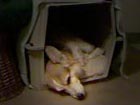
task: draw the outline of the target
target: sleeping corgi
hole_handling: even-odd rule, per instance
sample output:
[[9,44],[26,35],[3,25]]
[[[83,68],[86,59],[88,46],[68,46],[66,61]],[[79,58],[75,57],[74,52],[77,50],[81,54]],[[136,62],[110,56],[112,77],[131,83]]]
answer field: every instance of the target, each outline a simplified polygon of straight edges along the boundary
[[80,77],[83,77],[85,73],[84,72],[81,68],[81,67],[80,63],[75,61],[75,59],[71,56],[73,55],[65,51],[60,51],[54,47],[52,46],[47,46],[45,51],[50,59],[46,65],[45,79],[48,86],[51,88],[55,89],[57,91],[65,91],[65,92],[70,94],[73,97],[79,99],[83,99],[85,96],[85,90],[82,84],[81,85]]
[[79,99],[84,99],[84,98],[86,94],[84,87],[81,82],[83,79],[91,76],[94,75],[102,74],[106,63],[106,59],[104,55],[103,56],[104,51],[102,49],[98,48],[95,49],[89,53],[83,53],[83,57],[84,55],[86,58],[86,63],[83,65],[73,57],[72,53],[69,52],[65,50],[61,50],[61,51],[56,48],[52,46],[47,46],[45,50],[45,51],[50,59],[46,65],[45,79],[47,84],[49,87],[54,89],[57,91],[65,91],[65,92],[70,94],[73,97]]

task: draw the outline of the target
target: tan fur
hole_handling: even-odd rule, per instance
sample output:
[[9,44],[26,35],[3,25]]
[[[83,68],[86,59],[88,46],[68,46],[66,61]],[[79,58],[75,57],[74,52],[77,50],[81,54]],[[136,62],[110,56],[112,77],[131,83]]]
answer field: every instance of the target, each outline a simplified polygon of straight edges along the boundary
[[[66,90],[64,91],[68,93],[75,98],[77,98],[78,93],[79,94],[81,94],[85,95],[85,91],[83,86],[80,81],[80,77],[84,76],[84,71],[82,71],[80,67],[81,67],[80,64],[75,62],[71,54],[66,52],[63,52],[63,54],[67,56],[67,58],[69,65],[70,66],[66,67],[61,63],[53,63],[52,61],[48,61],[48,63],[46,65],[46,70],[45,74],[46,82],[49,87],[54,89],[58,91]],[[70,76],[70,83],[68,83],[68,79]]]

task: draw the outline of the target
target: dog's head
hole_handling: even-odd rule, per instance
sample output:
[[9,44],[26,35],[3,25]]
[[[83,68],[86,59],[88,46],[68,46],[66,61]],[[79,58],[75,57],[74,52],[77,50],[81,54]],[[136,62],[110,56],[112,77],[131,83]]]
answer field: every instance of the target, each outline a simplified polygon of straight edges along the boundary
[[83,85],[81,83],[80,78],[84,76],[84,70],[82,70],[81,65],[77,62],[75,62],[71,54],[66,52],[60,51],[54,47],[52,46],[47,46],[45,50],[50,60],[47,64],[46,67],[46,77],[48,86],[49,86],[54,89],[58,91],[62,91],[62,90],[69,94],[73,97],[79,99],[83,99],[85,96],[85,91]]

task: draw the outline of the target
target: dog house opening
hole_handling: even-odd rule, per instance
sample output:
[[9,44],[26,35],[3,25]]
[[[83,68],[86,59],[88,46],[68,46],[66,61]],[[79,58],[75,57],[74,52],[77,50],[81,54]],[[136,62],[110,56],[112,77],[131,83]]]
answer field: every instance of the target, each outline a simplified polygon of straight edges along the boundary
[[72,36],[77,36],[95,45],[96,46],[102,46],[102,45],[107,37],[110,35],[112,27],[111,24],[111,4],[109,3],[92,3],[94,4],[89,4],[65,5],[49,6],[48,11],[48,17],[47,30],[46,35],[47,33],[46,42],[48,44],[50,44],[54,37],[58,37],[58,39],[63,36],[67,36],[65,35]]
[[46,34],[46,45],[51,45],[57,47],[56,42],[55,44],[56,39],[60,41],[61,41],[61,38],[65,37],[65,36],[69,38],[72,37],[77,37],[89,43],[94,45],[96,47],[100,47],[104,49],[105,51],[105,55],[107,58],[107,64],[105,72],[105,76],[107,76],[110,65],[111,60],[114,46],[113,35],[114,37],[113,30],[112,14],[111,7],[111,3],[107,2],[103,2],[105,3],[95,3],[81,4],[77,4],[63,5],[65,4],[59,5],[54,5],[48,6],[48,16]]

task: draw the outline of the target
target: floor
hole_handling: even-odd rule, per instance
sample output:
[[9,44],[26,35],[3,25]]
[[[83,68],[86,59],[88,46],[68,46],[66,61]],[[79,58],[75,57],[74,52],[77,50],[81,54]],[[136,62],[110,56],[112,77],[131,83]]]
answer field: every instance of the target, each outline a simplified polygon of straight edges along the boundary
[[140,35],[134,35],[138,37],[134,37],[133,35],[131,35],[126,38],[128,38],[128,42],[127,55],[126,61],[124,69],[127,74],[128,74],[129,78],[127,79],[125,79],[119,76],[114,74],[109,78],[105,79],[105,80],[88,84],[85,85],[88,95],[87,95],[86,99],[85,99],[81,101],[74,99],[73,98],[69,96],[63,95],[58,94],[51,91],[45,90],[40,91],[32,90],[25,88],[25,89],[22,94],[8,101],[1,103],[0,104],[1,105],[140,105],[140,59]]

